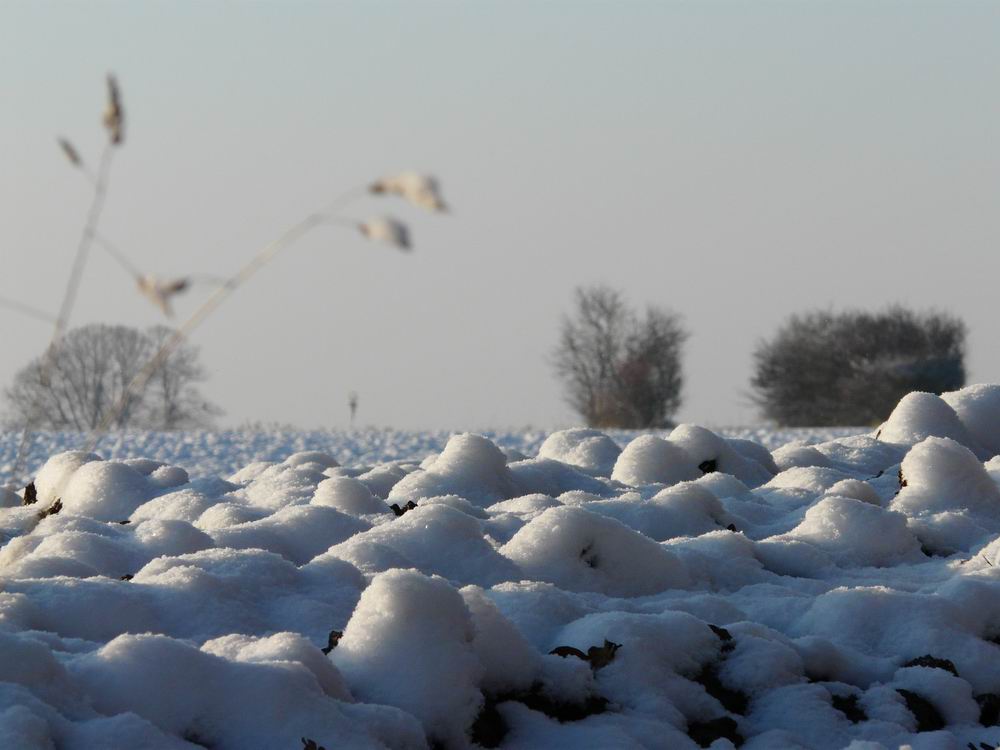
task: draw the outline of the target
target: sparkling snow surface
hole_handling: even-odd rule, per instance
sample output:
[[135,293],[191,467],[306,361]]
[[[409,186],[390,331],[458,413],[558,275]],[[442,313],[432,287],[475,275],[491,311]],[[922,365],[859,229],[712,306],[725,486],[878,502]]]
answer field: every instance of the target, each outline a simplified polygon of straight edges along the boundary
[[[106,438],[92,455],[77,450],[80,435],[39,435],[28,466],[37,502],[22,506],[23,487],[0,489],[0,748],[202,748],[244,750],[375,748],[899,748],[960,750],[1000,741],[1000,386],[972,386],[950,395],[909,394],[877,431],[711,430],[689,424],[657,434],[571,430],[554,433],[138,433]],[[13,463],[18,435],[0,435],[0,465]]]
[[[345,466],[368,465],[403,460],[419,462],[431,454],[441,452],[454,431],[401,431],[386,429],[366,429],[353,431],[255,431],[127,432],[104,436],[95,449],[102,457],[116,459],[150,457],[165,463],[182,466],[193,476],[228,476],[254,461],[279,461],[296,452],[323,451]],[[724,428],[717,431],[722,435],[755,441],[772,450],[792,442],[810,444],[867,431],[861,428],[778,429],[757,428]],[[85,445],[88,437],[80,433],[42,433],[35,434],[23,478],[25,483],[33,477],[50,456]],[[481,431],[502,449],[534,456],[550,433],[527,429],[522,431]],[[21,437],[20,433],[0,431],[0,476],[7,477],[14,464]],[[642,432],[612,430],[607,433],[621,446]],[[666,437],[670,431],[653,433]]]

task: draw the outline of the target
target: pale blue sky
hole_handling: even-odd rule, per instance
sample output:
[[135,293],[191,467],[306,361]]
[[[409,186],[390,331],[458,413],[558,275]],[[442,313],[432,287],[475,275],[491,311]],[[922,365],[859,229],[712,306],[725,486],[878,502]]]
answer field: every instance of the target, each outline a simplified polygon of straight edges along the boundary
[[[791,313],[812,307],[879,306],[893,302],[950,309],[969,322],[971,379],[1000,380],[995,297],[1000,239],[1000,4],[989,2],[495,2],[215,3],[213,2],[0,3],[0,294],[56,310],[89,196],[53,144],[55,135],[68,135],[92,161],[99,151],[104,72],[119,74],[128,115],[127,144],[117,156],[103,230],[145,268],[162,274],[229,273],[282,229],[344,189],[407,167],[438,173],[455,214],[439,218],[393,202],[363,201],[358,214],[391,210],[411,222],[417,252],[405,257],[332,229],[309,237],[240,291],[195,337],[213,374],[205,392],[227,410],[226,423],[273,419],[308,426],[344,426],[348,390],[361,392],[359,422],[404,427],[556,426],[574,422],[545,360],[576,285],[602,281],[624,289],[637,304],[662,303],[683,314],[692,334],[686,350],[684,420],[713,424],[753,422],[755,414],[744,398],[753,346]],[[148,325],[160,319],[107,257],[95,251],[79,298],[75,323],[99,320]],[[0,383],[43,348],[49,330],[42,324],[4,312],[0,317]],[[193,310],[201,290],[178,302],[180,317]]]

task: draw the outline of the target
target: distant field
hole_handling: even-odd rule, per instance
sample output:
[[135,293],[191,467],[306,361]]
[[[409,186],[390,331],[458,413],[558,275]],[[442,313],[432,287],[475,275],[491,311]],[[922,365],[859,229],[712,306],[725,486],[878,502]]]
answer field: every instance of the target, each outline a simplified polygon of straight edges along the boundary
[[[128,458],[145,457],[185,467],[193,476],[227,476],[253,461],[279,461],[296,451],[321,450],[333,456],[343,465],[376,464],[388,461],[420,460],[441,450],[455,430],[413,431],[385,429],[366,429],[353,431],[299,431],[293,432],[219,431],[164,432],[136,431],[111,434],[102,439],[96,452],[107,458]],[[716,428],[719,434],[753,440],[772,450],[790,442],[816,443],[866,431],[860,427],[779,429],[763,427]],[[36,434],[23,479],[33,476],[49,456],[62,451],[77,449],[86,443],[86,435],[73,432],[43,432]],[[481,432],[502,447],[533,456],[549,432],[543,430],[505,431]],[[21,433],[0,431],[0,474],[6,477],[15,460]],[[622,447],[640,431],[609,430],[608,434]],[[668,429],[653,434],[670,434]]]

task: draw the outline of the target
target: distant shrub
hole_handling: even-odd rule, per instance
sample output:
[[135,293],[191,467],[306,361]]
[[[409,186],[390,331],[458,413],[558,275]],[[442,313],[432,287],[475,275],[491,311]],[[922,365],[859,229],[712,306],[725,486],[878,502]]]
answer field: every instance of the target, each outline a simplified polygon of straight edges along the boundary
[[641,318],[629,308],[620,292],[604,286],[577,289],[575,295],[576,308],[572,316],[564,318],[553,360],[556,372],[565,385],[567,401],[591,427],[649,428],[670,426],[672,416],[680,406],[682,381],[680,350],[688,335],[676,314],[660,308],[648,307]]
[[752,397],[767,418],[785,426],[866,425],[884,420],[898,401],[910,391],[925,391],[937,394],[961,388],[965,382],[965,323],[953,316],[936,312],[918,313],[896,305],[882,312],[849,311],[840,313],[817,311],[791,317],[771,340],[760,342],[754,353],[754,373],[751,380]]

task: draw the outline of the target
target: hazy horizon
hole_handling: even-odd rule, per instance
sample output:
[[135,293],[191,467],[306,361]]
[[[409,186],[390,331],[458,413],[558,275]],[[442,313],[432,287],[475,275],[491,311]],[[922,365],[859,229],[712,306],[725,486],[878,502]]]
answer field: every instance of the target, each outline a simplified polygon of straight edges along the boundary
[[[635,305],[660,304],[681,314],[691,334],[684,355],[685,399],[676,419],[712,425],[752,424],[760,419],[746,398],[753,346],[794,313],[816,308],[883,308],[893,303],[951,311],[969,324],[967,382],[1000,381],[992,282],[998,270],[1000,155],[1000,6],[991,3],[847,2],[501,3],[202,3],[10,3],[0,6],[0,198],[6,208],[0,236],[0,294],[54,312],[61,299],[90,196],[88,185],[66,163],[54,140],[66,135],[92,164],[100,151],[105,72],[115,71],[122,85],[127,118],[126,144],[117,154],[101,229],[143,269],[167,276],[230,273],[285,228],[347,189],[408,168],[439,176],[453,213],[433,216],[391,199],[364,198],[354,214],[395,214],[410,223],[416,251],[406,256],[334,228],[313,233],[241,289],[193,337],[211,377],[202,390],[226,411],[223,426],[259,420],[334,428],[348,425],[347,393],[359,391],[358,424],[411,428],[554,427],[577,423],[546,360],[576,286],[603,282],[621,289]],[[106,322],[145,326],[166,322],[111,260],[94,247],[71,323]],[[45,347],[49,325],[0,309],[0,386]],[[183,320],[209,291],[203,286],[178,299],[175,323]]]

